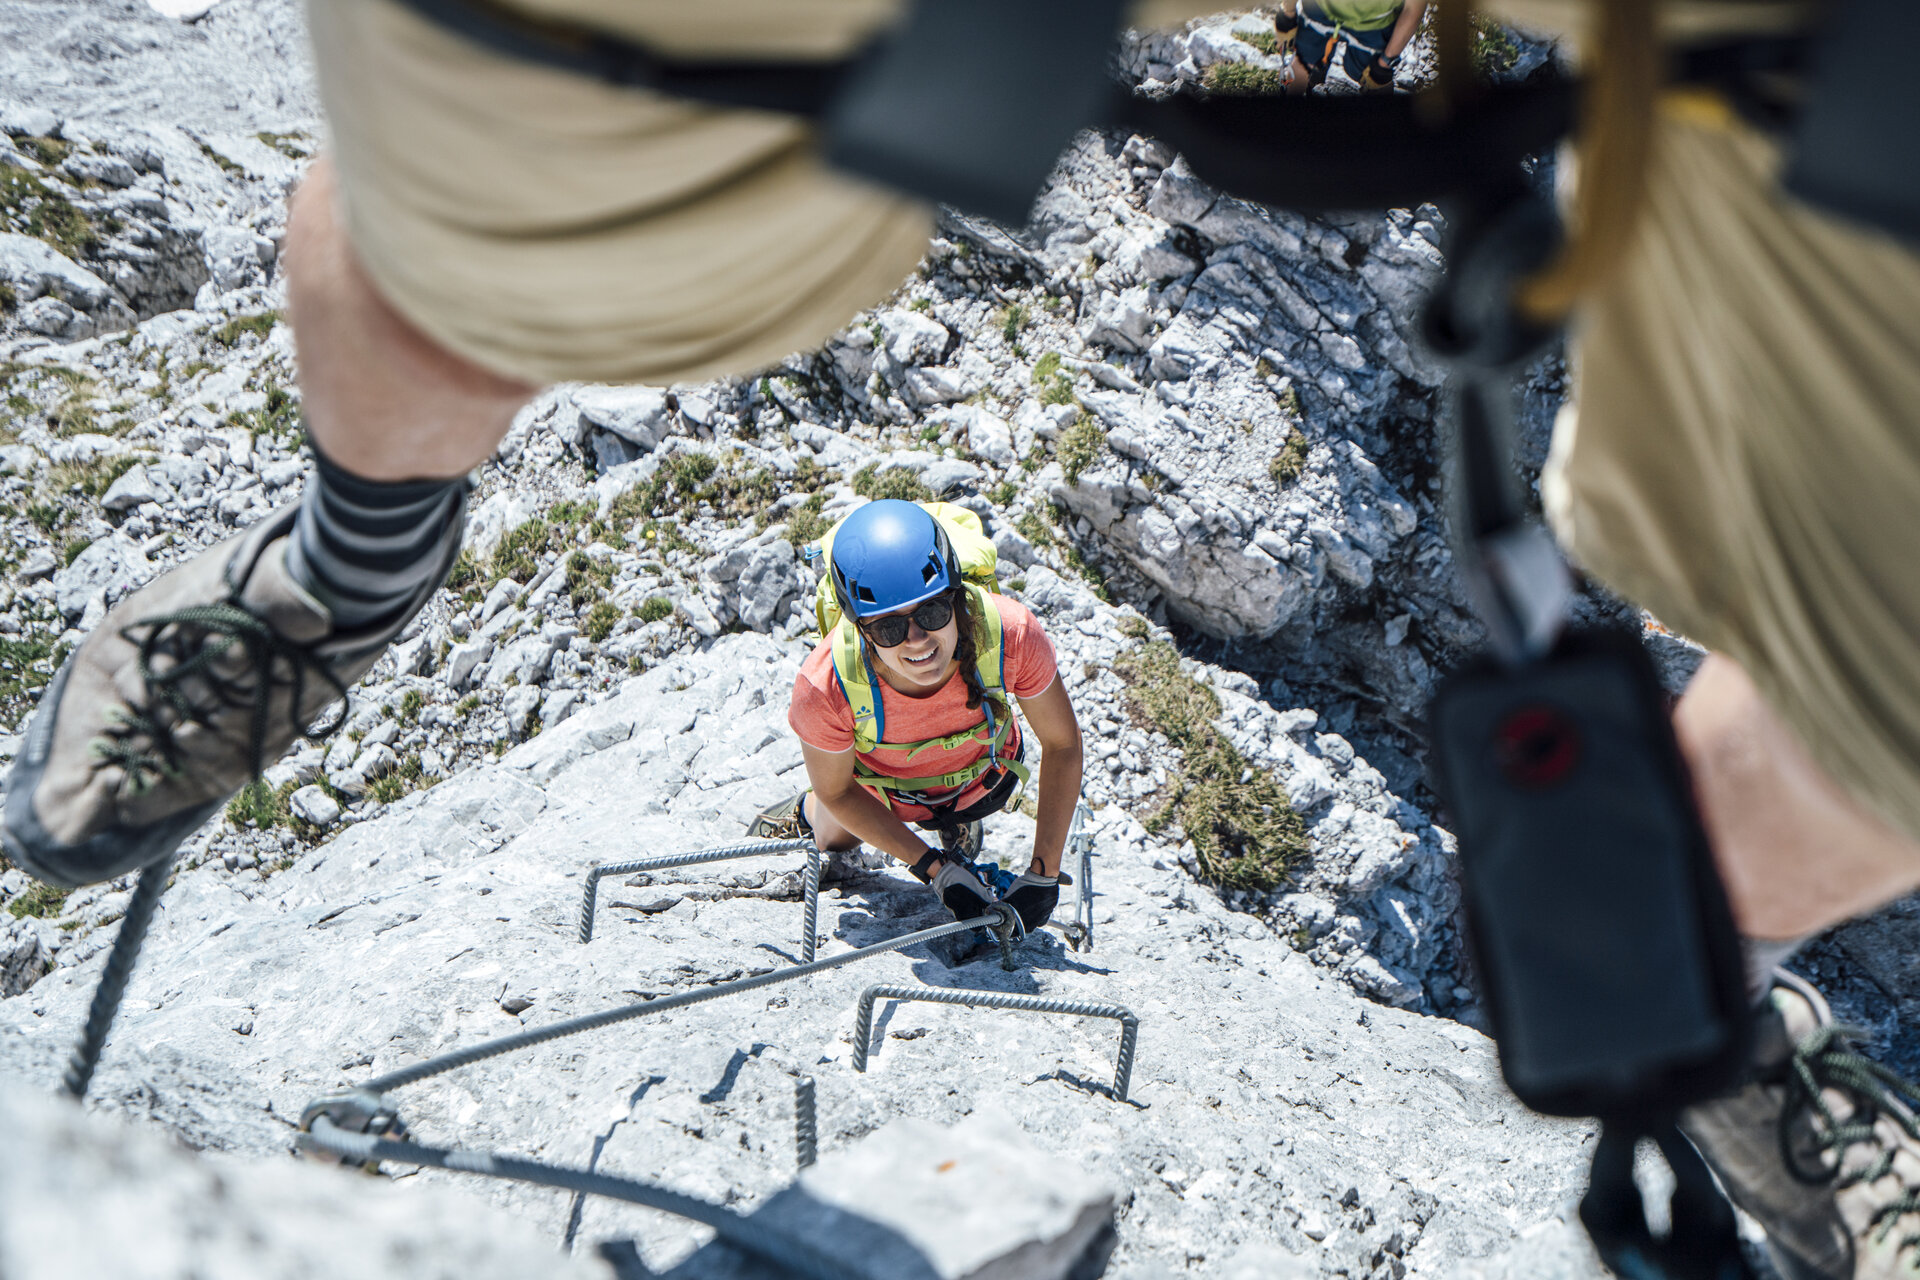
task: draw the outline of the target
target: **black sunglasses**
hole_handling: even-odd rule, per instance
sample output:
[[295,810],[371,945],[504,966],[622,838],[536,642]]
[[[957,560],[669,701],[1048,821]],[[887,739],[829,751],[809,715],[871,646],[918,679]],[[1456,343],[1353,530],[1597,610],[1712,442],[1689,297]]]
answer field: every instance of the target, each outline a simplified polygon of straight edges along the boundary
[[921,603],[909,614],[897,614],[862,621],[858,624],[865,635],[881,648],[892,648],[904,643],[909,633],[909,622],[917,623],[923,631],[934,632],[946,626],[953,617],[955,605],[951,595],[943,594]]

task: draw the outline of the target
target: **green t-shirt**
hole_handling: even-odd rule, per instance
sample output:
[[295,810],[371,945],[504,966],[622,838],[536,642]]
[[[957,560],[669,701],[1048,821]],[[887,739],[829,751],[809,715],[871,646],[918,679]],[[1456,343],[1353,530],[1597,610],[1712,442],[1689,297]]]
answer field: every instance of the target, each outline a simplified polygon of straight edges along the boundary
[[1346,29],[1356,31],[1371,31],[1389,27],[1397,21],[1404,6],[1402,0],[1317,0],[1316,7],[1324,11],[1333,22]]

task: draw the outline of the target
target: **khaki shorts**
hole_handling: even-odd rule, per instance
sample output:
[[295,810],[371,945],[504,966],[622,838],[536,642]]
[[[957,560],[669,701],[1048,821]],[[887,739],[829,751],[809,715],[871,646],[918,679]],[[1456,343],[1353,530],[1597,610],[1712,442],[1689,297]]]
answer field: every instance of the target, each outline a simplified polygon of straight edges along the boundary
[[1819,214],[1779,193],[1777,149],[1744,127],[1685,122],[1668,116],[1658,126],[1649,202],[1631,249],[1602,293],[1581,308],[1574,333],[1575,395],[1559,421],[1542,491],[1556,532],[1582,566],[1677,630],[1738,660],[1829,776],[1898,830],[1920,840],[1920,386],[1920,259],[1889,237]]
[[[818,163],[810,130],[788,117],[694,106],[491,55],[384,0],[312,0],[308,13],[350,237],[382,295],[435,342],[481,366],[538,384],[572,379],[659,384],[750,372],[817,344],[898,287],[927,251],[931,210],[913,200],[828,172]],[[835,55],[855,48],[896,17],[900,0],[517,0],[527,11],[613,30],[681,56]],[[1152,0],[1144,16],[1157,23],[1209,11],[1191,0]]]

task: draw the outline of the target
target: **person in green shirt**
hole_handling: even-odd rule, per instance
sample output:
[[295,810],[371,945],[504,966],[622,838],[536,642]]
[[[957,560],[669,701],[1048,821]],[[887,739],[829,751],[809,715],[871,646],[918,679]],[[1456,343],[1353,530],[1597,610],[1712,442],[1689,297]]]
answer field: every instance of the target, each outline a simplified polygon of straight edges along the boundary
[[1367,92],[1389,92],[1394,86],[1394,65],[1417,29],[1426,8],[1425,0],[1282,0],[1276,19],[1279,53],[1293,55],[1284,75],[1285,90],[1299,95],[1324,82],[1338,47],[1345,73]]

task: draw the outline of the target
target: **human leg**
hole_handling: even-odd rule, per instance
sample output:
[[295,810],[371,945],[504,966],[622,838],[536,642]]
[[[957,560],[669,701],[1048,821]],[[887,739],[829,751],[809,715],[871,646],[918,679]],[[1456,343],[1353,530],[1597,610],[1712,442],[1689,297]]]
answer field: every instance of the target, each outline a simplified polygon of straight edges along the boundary
[[814,835],[817,847],[824,852],[845,852],[858,848],[860,839],[836,819],[828,808],[811,791],[803,797],[803,810],[808,824]]
[[165,856],[208,815],[309,728],[314,716],[363,674],[438,586],[457,552],[465,506],[465,471],[490,453],[532,388],[493,375],[439,349],[390,309],[360,270],[334,210],[331,169],[323,160],[297,198],[289,231],[288,280],[308,430],[329,461],[310,482],[299,508],[284,510],[141,589],[114,609],[58,675],[36,716],[8,793],[4,839],[10,857],[46,879],[73,884],[117,875]]
[[1749,937],[1773,940],[1798,939],[1873,909],[1920,886],[1920,844],[1887,826],[1827,775],[1765,701],[1743,668],[1732,659],[1715,653],[1706,660],[1675,710],[1674,725],[1738,927]]
[[[1541,494],[1557,531],[1584,569],[1714,651],[1680,704],[1674,722],[1706,829],[1755,969],[1794,940],[1882,903],[1920,883],[1920,585],[1911,570],[1920,374],[1912,339],[1920,330],[1920,255],[1816,213],[1779,192],[1780,156],[1763,136],[1664,117],[1657,123],[1644,209],[1613,275],[1585,304],[1575,330],[1576,398],[1557,431]],[[1912,1204],[1920,1204],[1920,1152],[1909,1104],[1883,1102],[1889,1079],[1844,1044],[1815,994],[1791,986],[1771,991],[1750,1081],[1733,1094],[1690,1109],[1682,1123],[1733,1197],[1759,1220],[1792,1279],[1863,1280],[1911,1274]]]
[[349,240],[339,204],[338,180],[330,157],[314,163],[290,203],[286,262],[289,316],[295,332],[305,424],[315,444],[335,465],[372,481],[458,477],[493,454],[515,415],[537,389],[531,384],[490,371],[441,347],[398,313],[374,285]]

